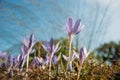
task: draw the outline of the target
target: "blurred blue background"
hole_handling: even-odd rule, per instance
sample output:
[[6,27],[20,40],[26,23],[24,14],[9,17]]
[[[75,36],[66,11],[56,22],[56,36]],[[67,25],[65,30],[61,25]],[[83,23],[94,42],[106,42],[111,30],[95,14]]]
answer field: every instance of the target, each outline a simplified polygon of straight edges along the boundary
[[88,46],[86,47],[90,50],[96,49],[95,48],[106,42],[113,41],[119,41],[120,39],[119,32],[120,34],[120,8],[119,10],[120,5],[120,1],[118,0],[69,0],[0,0],[0,50],[2,51],[6,51],[12,54],[18,54],[20,50],[20,46],[23,36],[25,36],[29,37],[30,34],[33,33],[35,34],[35,38],[38,40],[48,40],[52,37],[56,39],[62,38],[63,37],[67,37],[66,28],[66,21],[69,16],[71,16],[74,20],[74,21],[80,18],[85,25],[85,29],[75,38],[79,41],[79,46]]

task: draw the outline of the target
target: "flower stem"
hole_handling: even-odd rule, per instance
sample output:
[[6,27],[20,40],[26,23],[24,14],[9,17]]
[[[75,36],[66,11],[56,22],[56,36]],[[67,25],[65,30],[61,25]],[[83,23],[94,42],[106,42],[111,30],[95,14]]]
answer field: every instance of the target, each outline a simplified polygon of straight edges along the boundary
[[49,69],[49,80],[51,80],[51,62],[52,58],[50,57]]
[[80,76],[80,73],[82,68],[82,64],[80,64],[79,68],[77,69],[79,69],[77,77],[77,80],[79,80]]
[[72,42],[73,38],[72,34],[69,39],[69,48],[68,61],[67,66],[67,70],[69,70],[70,61],[71,49]]
[[26,66],[27,64],[26,69],[26,77],[28,77],[28,72],[29,60],[29,54],[27,54],[27,62]]

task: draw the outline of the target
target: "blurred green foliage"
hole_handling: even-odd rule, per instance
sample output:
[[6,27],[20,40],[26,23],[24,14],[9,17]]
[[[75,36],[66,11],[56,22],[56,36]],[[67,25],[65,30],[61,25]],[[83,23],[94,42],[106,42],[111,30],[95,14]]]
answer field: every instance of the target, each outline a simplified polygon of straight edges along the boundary
[[104,61],[112,63],[114,63],[114,61],[119,60],[120,60],[120,42],[116,43],[118,42],[112,42],[114,41],[107,43],[106,43],[97,48],[95,51],[97,54],[97,56],[101,57],[103,60]]

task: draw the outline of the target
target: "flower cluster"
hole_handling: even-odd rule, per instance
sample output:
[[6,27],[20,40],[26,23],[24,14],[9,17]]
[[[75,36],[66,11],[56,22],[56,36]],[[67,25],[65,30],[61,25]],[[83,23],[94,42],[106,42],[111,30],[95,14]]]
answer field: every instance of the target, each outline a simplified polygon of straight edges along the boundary
[[[56,53],[58,53],[61,47],[60,48],[60,43],[59,41],[56,45],[54,42],[53,38],[51,38],[49,42],[45,41],[42,43],[42,47],[43,47],[46,53],[45,57],[39,56],[34,56],[34,57],[31,62],[30,59],[30,55],[35,53],[34,45],[35,45],[37,41],[34,38],[34,34],[31,34],[30,38],[28,40],[25,36],[22,42],[23,44],[23,46],[21,48],[21,53],[17,56],[14,57],[4,52],[0,52],[0,57],[1,59],[5,59],[5,61],[0,65],[6,67],[11,76],[15,75],[13,73],[13,72],[15,69],[19,69],[19,71],[24,71],[22,70],[26,69],[26,73],[27,75],[30,67],[29,63],[32,62],[31,65],[35,68],[39,68],[43,70],[48,68],[47,67],[49,68],[49,79],[51,79],[50,76],[52,76],[52,67],[53,65],[57,65],[58,66],[57,69],[58,73],[60,70],[60,66],[61,68],[60,61],[60,57],[61,59],[60,55],[59,58]],[[80,19],[77,20],[74,26],[73,27],[73,23],[72,18],[68,18],[67,23],[67,31],[69,38],[69,46],[68,55],[62,54],[62,56],[65,60],[66,62],[67,60],[67,70],[71,72],[72,72],[72,66],[73,66],[72,64],[76,58],[77,60],[78,58],[80,68],[79,66],[78,68],[79,72],[78,73],[78,78],[79,80],[80,72],[80,71],[82,67],[83,63],[89,54],[89,51],[88,53],[86,47],[82,47],[80,50],[80,52],[76,52],[76,51],[71,49],[71,47],[74,36],[81,32],[84,27],[84,25],[82,24]],[[25,64],[26,62],[26,66]]]

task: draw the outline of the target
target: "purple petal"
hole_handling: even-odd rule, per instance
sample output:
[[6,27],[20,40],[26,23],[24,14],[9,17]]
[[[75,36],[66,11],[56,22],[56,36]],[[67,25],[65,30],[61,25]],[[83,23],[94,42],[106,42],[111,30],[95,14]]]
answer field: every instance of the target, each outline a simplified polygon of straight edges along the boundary
[[61,43],[58,42],[55,47],[52,53],[53,56],[54,54],[54,53],[58,52],[60,49],[59,44]]
[[70,32],[72,28],[72,18],[69,17],[67,23],[68,26],[67,26]]
[[84,25],[83,24],[81,28],[77,30],[75,34],[77,34],[83,30],[84,29]]
[[68,23],[67,21],[69,28],[70,29],[72,29],[72,18],[70,16],[68,19]]
[[17,60],[17,56],[16,59],[14,56],[13,61],[13,66],[16,66],[18,62]]
[[79,56],[80,62],[82,62],[83,63],[85,59],[84,48],[81,48],[80,51]]
[[6,52],[0,52],[0,58],[5,58],[7,54]]
[[85,53],[85,57],[86,59],[89,54],[89,51],[88,53],[86,47],[83,47],[84,55]]
[[20,58],[20,53],[17,57],[17,61],[19,62]]
[[72,30],[74,30],[71,32],[76,33],[77,32],[81,21],[82,20],[78,19],[75,24]]
[[30,47],[31,48],[33,48],[37,41],[34,41]]
[[39,64],[39,62],[37,57],[36,56],[33,62],[36,68]]
[[22,60],[20,61],[19,68],[23,68],[24,65],[26,61],[26,57],[28,56],[24,55]]
[[26,37],[24,37],[22,43],[23,41],[23,43],[28,49],[29,45],[29,39],[28,41]]
[[67,30],[68,34],[70,34],[72,30],[72,18],[68,18],[67,23]]
[[58,62],[57,56],[55,54],[52,59],[52,63],[55,64]]
[[21,53],[25,55],[27,50],[25,46],[23,45],[21,48]]
[[35,51],[35,49],[32,49],[30,53],[31,54],[33,54]]
[[43,43],[42,46],[46,52],[48,52],[48,48],[47,50],[48,46],[47,48]]
[[30,36],[30,41],[33,42],[34,40],[34,36],[33,32]]
[[12,64],[13,66],[13,58],[10,54],[7,59],[7,64],[9,68]]
[[25,55],[26,54],[20,53],[22,54],[18,55],[18,61],[20,62],[24,59]]
[[43,45],[44,50],[48,53],[51,53],[51,48],[48,42],[43,42],[42,47]]
[[10,55],[9,54],[7,62],[10,63],[12,62],[12,56]]
[[19,62],[19,68],[22,68],[24,65],[26,61],[27,55],[22,53],[18,56]]
[[45,41],[43,42],[44,46],[49,47],[50,47],[48,42]]
[[49,54],[47,52],[46,57],[44,63],[46,66],[49,62]]
[[30,36],[29,43],[29,47],[33,44],[34,40],[34,34],[31,34]]
[[54,46],[54,42],[53,38],[51,38],[50,43],[51,53],[53,50]]

